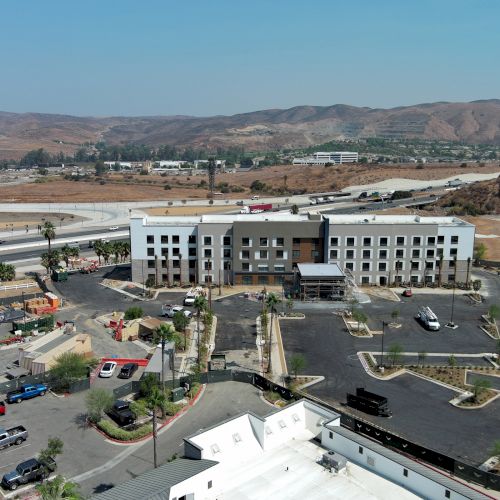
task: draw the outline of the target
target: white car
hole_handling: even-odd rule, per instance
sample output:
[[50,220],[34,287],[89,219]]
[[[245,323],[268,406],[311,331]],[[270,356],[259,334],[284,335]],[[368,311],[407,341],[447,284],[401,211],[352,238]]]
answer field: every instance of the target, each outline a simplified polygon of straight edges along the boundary
[[196,295],[188,293],[185,297],[184,300],[184,305],[189,306],[195,305],[194,304],[196,298]]
[[108,229],[111,231],[116,231],[120,228],[117,226],[113,226]]
[[192,315],[191,311],[186,310],[182,307],[184,306],[176,305],[171,305],[167,304],[162,306],[162,312],[164,316],[171,318],[175,317],[173,316],[178,312],[182,312],[189,319]]
[[99,373],[99,377],[104,378],[111,378],[116,368],[117,364],[116,362],[105,362],[101,369]]

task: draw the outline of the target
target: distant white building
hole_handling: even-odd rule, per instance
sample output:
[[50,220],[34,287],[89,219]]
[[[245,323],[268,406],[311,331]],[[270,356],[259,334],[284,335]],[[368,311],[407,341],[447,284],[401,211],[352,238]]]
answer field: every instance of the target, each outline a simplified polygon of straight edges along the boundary
[[108,168],[110,170],[115,170],[116,165],[120,166],[119,167],[118,171],[136,171],[149,170],[150,165],[149,161],[140,162],[118,161],[105,161],[104,163]]
[[358,163],[358,152],[349,152],[345,151],[343,152],[315,152],[312,156],[301,158],[294,158],[293,164],[308,165],[324,165],[327,163],[337,164],[350,163]]

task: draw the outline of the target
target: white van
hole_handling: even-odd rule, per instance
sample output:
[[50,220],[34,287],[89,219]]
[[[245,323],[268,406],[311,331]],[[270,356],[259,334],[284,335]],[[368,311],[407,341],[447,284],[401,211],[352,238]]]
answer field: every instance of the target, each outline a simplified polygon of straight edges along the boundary
[[436,315],[428,306],[420,308],[418,313],[416,317],[420,320],[420,321],[428,330],[437,331],[440,329],[440,324]]

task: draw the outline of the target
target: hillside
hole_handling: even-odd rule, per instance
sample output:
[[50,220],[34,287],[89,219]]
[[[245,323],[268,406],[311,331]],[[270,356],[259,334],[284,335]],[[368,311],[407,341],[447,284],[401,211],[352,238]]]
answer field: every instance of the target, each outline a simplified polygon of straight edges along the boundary
[[458,215],[468,215],[473,216],[491,214],[500,214],[500,175],[497,179],[489,181],[479,182],[465,186],[458,190],[450,192],[441,198],[436,204],[446,209],[450,213]]
[[396,137],[461,141],[468,143],[481,143],[500,144],[500,100],[493,99],[466,103],[449,103],[443,102],[385,109],[377,109],[344,105],[322,106],[300,106],[284,110],[273,109],[229,116],[199,117],[174,116],[166,117],[77,117],[64,115],[31,113],[21,114],[0,112],[0,158],[19,158],[29,150],[42,147],[52,153],[62,152],[71,153],[81,144],[87,142],[93,143],[103,140],[110,144],[117,144],[129,141],[154,146],[164,144],[212,148],[240,145],[249,150],[270,150],[282,148],[298,148],[340,139],[354,139],[370,137],[392,138]]

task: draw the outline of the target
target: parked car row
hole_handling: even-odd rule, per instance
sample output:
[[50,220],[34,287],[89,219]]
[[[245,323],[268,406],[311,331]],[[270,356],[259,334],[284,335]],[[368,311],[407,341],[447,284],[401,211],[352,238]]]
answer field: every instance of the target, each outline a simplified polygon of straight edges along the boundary
[[[121,368],[117,378],[130,379],[138,369],[137,363],[125,363]],[[112,361],[108,361],[103,364],[99,373],[99,377],[104,378],[108,378],[112,377],[117,367],[118,363]]]

